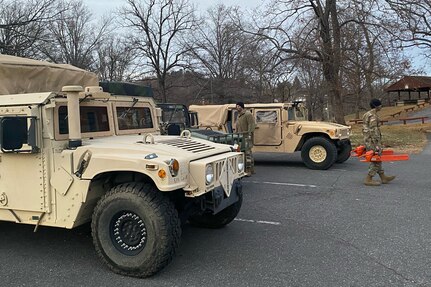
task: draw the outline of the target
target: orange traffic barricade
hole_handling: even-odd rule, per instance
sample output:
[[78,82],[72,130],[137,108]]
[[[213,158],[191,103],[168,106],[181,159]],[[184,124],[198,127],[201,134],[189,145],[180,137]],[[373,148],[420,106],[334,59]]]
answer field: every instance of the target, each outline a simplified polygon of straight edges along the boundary
[[376,162],[397,161],[404,161],[409,160],[409,155],[407,154],[395,154],[393,150],[384,150],[383,149],[381,153],[378,153],[372,150],[366,151],[366,147],[362,145],[357,147],[351,152],[351,156],[361,158],[361,160],[359,161],[366,162]]

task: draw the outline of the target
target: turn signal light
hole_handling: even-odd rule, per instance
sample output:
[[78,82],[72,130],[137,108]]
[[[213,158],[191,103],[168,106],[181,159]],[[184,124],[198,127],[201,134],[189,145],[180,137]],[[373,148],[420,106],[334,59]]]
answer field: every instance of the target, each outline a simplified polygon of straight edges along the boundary
[[158,176],[161,178],[165,178],[166,176],[166,171],[164,169],[160,169],[158,172]]

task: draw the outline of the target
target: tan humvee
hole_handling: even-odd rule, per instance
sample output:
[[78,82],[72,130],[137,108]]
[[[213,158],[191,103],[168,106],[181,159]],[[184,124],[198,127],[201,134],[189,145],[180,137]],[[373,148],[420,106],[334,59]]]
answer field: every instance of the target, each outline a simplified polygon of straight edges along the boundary
[[[335,162],[341,163],[347,160],[350,156],[351,149],[350,138],[350,127],[338,124],[326,122],[307,121],[307,112],[302,103],[269,103],[265,104],[258,103],[254,104],[246,104],[245,108],[255,116],[256,126],[253,137],[253,152],[267,152],[290,153],[301,151],[301,156],[304,163],[309,169],[327,169],[332,166]],[[217,130],[229,133],[235,132],[237,113],[234,103],[225,105],[191,105],[188,109],[192,112],[197,112],[199,120],[199,128]]]
[[[240,179],[244,174],[244,161],[242,153],[232,152],[230,146],[192,138],[186,130],[179,136],[158,136],[158,115],[152,98],[112,95],[95,86],[83,89],[79,86],[65,86],[58,92],[54,84],[50,86],[54,91],[46,92],[0,95],[0,220],[35,225],[35,230],[41,226],[72,228],[91,221],[93,240],[97,253],[112,270],[121,274],[139,277],[147,277],[160,270],[170,262],[178,245],[181,233],[181,222],[188,219],[192,224],[214,228],[221,227],[231,222],[239,211],[242,201],[242,191]],[[83,71],[68,71],[73,74]]]

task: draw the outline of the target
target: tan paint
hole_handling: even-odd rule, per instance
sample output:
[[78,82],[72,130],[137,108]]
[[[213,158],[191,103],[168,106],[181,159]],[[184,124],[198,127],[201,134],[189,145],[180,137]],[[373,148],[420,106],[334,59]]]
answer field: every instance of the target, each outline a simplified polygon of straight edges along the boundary
[[[301,150],[301,140],[306,134],[314,133],[326,135],[333,140],[349,139],[350,135],[350,127],[334,123],[309,121],[293,119],[289,119],[289,114],[292,118],[296,114],[291,103],[255,103],[253,104],[246,104],[245,108],[250,111],[255,116],[256,122],[256,129],[254,135],[254,141],[253,152],[273,152],[290,153]],[[199,120],[199,128],[218,130],[225,132],[229,131],[228,119],[232,119],[232,126],[234,132],[235,122],[235,104],[227,104],[223,105],[191,105],[188,109],[192,112],[197,112]],[[259,113],[266,116],[266,121],[258,121]],[[272,117],[270,113],[273,113],[276,117]]]
[[[150,110],[153,127],[131,130],[120,130],[116,112],[116,107],[131,107],[134,101],[132,96],[112,96],[96,88],[86,88],[77,96],[76,91],[61,93],[54,92],[0,96],[0,116],[37,116],[37,140],[39,151],[35,153],[0,153],[0,220],[36,225],[72,228],[89,221],[95,206],[102,195],[108,191],[103,188],[103,182],[93,181],[97,176],[105,173],[122,171],[128,173],[133,172],[147,175],[161,192],[167,192],[182,189],[187,197],[200,196],[221,185],[228,194],[233,181],[245,175],[234,166],[244,157],[242,153],[232,152],[229,146],[183,136],[158,136],[158,118],[153,98],[140,98],[135,107],[145,107]],[[68,141],[71,134],[60,134],[59,108],[73,101],[77,103],[76,98],[81,99],[79,106],[90,108],[102,108],[107,110],[105,122],[110,126],[106,132],[81,132],[72,125],[68,127],[76,132],[71,136],[75,139],[82,138],[82,146],[68,150]],[[217,169],[221,162],[225,171],[217,175],[213,183],[208,186],[205,182],[205,165],[212,165]],[[180,169],[177,176],[170,175],[168,162],[174,158],[179,161]],[[158,170],[164,168],[168,176],[162,179],[158,175]],[[77,174],[84,159],[88,162],[82,170],[82,174]],[[143,138],[150,134],[151,141],[147,143]],[[186,150],[191,146],[197,146],[196,150]],[[152,154],[156,154],[157,158],[147,158]],[[79,108],[74,111],[79,113]]]
[[62,88],[62,92],[65,92],[67,95],[67,106],[68,114],[67,112],[68,122],[68,137],[70,141],[81,141],[80,115],[79,98],[79,93],[83,91],[83,88],[80,86],[66,86]]

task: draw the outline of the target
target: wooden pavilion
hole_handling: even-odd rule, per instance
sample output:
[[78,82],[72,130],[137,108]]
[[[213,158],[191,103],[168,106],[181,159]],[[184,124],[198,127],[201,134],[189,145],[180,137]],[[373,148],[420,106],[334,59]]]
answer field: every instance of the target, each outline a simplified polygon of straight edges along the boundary
[[[384,91],[388,93],[388,104],[395,102],[395,104],[408,104],[424,102],[430,102],[431,77],[425,76],[406,76],[384,89]],[[396,96],[392,95],[396,92]]]

